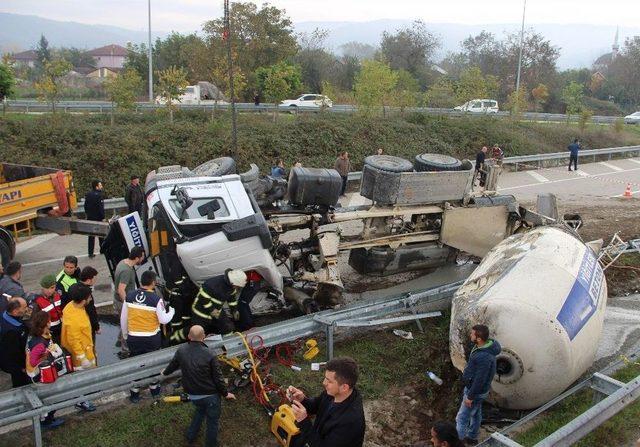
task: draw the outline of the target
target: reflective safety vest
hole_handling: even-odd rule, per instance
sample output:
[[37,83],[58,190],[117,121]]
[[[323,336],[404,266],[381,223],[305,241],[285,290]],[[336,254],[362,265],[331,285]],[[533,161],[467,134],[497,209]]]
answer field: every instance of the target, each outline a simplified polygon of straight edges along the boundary
[[34,301],[40,310],[48,313],[50,318],[50,324],[52,328],[60,325],[61,323],[62,312],[61,301],[61,296],[55,291],[51,298],[48,298],[42,295],[37,296]]
[[127,333],[131,336],[152,336],[160,333],[160,323],[156,312],[157,306],[161,298],[153,292],[143,289],[138,289],[127,293],[125,304],[127,307]]
[[66,274],[63,269],[57,276],[56,278],[56,282],[61,285],[62,290],[60,290],[60,293],[67,293],[69,289],[70,286],[77,283],[78,281],[77,279],[67,274]]
[[225,300],[221,300],[208,293],[205,289],[206,285],[203,285],[200,289],[192,305],[192,311],[194,315],[208,320],[217,319],[220,317],[224,303],[227,302],[235,320],[237,315],[238,298],[239,294],[232,288]]

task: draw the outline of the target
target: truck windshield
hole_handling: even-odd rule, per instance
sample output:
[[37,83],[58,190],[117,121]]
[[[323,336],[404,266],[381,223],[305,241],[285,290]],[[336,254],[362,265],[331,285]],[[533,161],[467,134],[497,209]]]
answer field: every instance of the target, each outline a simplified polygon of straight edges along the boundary
[[[198,198],[193,198],[193,204],[185,211],[184,218],[186,220],[198,219],[197,220],[207,219],[207,215],[200,215],[198,208],[201,206],[209,203],[215,199],[220,206],[220,208],[214,212],[215,218],[220,218],[229,217],[230,215],[229,211],[223,199],[219,197],[200,197]],[[171,198],[169,201],[170,206],[176,215],[180,216],[183,211],[181,204],[179,203],[177,199]]]

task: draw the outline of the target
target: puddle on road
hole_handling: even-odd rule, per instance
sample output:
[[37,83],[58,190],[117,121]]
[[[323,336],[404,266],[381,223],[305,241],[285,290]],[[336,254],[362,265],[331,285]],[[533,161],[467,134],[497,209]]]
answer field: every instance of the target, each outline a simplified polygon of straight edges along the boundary
[[101,333],[96,335],[96,352],[99,366],[107,365],[115,363],[120,360],[117,355],[120,349],[115,346],[118,337],[119,329],[119,325],[115,325],[113,319],[101,317],[100,320],[100,325]]

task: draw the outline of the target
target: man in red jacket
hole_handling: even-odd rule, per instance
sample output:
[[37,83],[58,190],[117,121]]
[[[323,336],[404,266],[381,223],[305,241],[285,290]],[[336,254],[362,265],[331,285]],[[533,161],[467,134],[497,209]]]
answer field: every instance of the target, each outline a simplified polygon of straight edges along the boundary
[[50,323],[50,331],[52,336],[52,340],[57,344],[60,344],[62,309],[61,296],[56,290],[56,279],[53,273],[45,276],[40,280],[41,290],[40,295],[36,296],[32,304],[34,313],[39,310],[49,313]]

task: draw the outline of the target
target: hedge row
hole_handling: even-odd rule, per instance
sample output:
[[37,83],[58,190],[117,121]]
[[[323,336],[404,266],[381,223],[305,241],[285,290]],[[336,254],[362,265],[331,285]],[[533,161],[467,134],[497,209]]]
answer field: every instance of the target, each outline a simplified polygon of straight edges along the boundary
[[[640,139],[636,134],[616,133],[608,126],[591,126],[581,133],[576,125],[527,123],[481,117],[461,118],[437,117],[418,114],[385,118],[366,118],[350,115],[282,115],[274,124],[271,115],[240,115],[238,123],[238,161],[243,168],[254,161],[265,173],[277,157],[283,158],[287,167],[298,161],[306,166],[331,167],[338,151],[349,150],[354,168],[359,169],[364,158],[382,147],[385,153],[410,158],[421,152],[447,153],[460,158],[473,158],[480,146],[498,143],[508,155],[563,151],[573,138],[580,136],[586,147],[595,148],[637,144]],[[230,123],[227,114],[212,118],[209,112],[179,112],[173,125],[169,124],[163,115],[147,114],[118,116],[114,126],[109,126],[109,116],[90,115],[28,116],[10,115],[0,118],[0,161],[73,169],[77,188],[83,193],[94,177],[103,180],[107,196],[120,196],[131,174],[137,174],[144,178],[147,172],[162,165],[179,164],[191,167],[212,158],[230,154]]]

